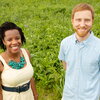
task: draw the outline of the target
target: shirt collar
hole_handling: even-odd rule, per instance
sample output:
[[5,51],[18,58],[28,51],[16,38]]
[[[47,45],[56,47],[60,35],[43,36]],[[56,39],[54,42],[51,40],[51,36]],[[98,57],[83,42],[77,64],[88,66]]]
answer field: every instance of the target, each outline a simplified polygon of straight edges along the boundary
[[74,34],[74,38],[75,44],[79,43],[86,44],[93,38],[94,34],[91,30],[90,33],[89,37],[85,40],[81,42],[78,41],[75,35],[75,32]]

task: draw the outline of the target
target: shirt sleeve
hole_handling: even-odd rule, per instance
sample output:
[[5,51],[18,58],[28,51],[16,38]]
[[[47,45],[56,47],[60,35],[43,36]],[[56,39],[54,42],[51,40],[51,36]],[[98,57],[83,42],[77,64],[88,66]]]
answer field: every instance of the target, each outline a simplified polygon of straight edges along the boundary
[[65,61],[65,57],[64,46],[63,42],[61,42],[60,47],[59,55],[58,56],[59,60]]

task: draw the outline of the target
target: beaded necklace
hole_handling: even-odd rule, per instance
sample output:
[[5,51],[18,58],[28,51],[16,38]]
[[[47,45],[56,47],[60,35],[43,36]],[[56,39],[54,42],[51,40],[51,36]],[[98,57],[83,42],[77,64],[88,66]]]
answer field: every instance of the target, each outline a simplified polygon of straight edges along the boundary
[[25,64],[26,64],[25,59],[24,57],[20,57],[20,62],[16,62],[12,60],[9,61],[8,64],[10,66],[14,69],[19,69],[23,68]]

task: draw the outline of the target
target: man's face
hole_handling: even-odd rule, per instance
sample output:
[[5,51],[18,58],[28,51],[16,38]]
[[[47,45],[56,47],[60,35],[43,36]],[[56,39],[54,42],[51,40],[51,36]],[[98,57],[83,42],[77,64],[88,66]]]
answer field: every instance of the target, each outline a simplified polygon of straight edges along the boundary
[[76,33],[79,37],[83,37],[87,36],[87,35],[92,27],[93,22],[92,15],[91,11],[87,10],[85,10],[81,11],[75,12],[74,17],[72,20],[72,24],[74,29]]

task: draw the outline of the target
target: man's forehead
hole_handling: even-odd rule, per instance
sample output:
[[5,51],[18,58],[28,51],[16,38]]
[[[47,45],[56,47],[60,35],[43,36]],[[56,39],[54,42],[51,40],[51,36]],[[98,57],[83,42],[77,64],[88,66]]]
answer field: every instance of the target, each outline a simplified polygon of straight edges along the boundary
[[84,11],[79,11],[75,12],[74,17],[74,18],[78,18],[82,17],[91,18],[92,16],[92,15],[91,11],[87,10],[82,10]]

